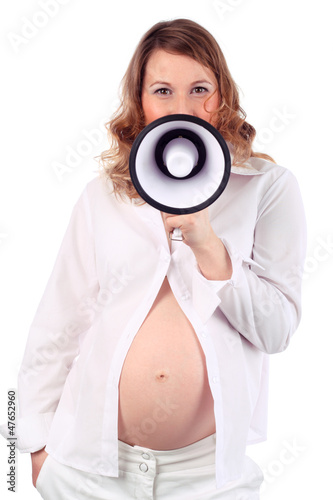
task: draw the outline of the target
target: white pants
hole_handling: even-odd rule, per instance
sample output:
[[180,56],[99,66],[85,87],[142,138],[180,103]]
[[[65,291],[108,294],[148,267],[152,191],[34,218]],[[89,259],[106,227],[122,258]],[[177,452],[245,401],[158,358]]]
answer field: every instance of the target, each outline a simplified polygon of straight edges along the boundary
[[36,487],[44,500],[127,500],[131,499],[154,500],[259,500],[259,487],[263,480],[263,475],[258,465],[246,456],[244,472],[241,479],[232,482],[220,489],[216,489],[215,480],[215,434],[179,450],[157,451],[138,446],[131,446],[119,441],[119,477],[115,478],[88,473],[59,463],[49,455],[46,459],[38,477]]

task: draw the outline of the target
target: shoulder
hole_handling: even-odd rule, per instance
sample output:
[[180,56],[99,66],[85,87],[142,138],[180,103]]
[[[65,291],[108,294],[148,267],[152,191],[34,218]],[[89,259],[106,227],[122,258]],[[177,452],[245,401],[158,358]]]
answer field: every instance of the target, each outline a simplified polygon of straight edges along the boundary
[[82,197],[85,197],[88,202],[93,205],[97,205],[104,202],[113,203],[119,202],[119,198],[115,195],[112,181],[108,178],[102,174],[95,177],[87,183],[82,193]]
[[283,166],[261,158],[251,157],[242,167],[232,166],[230,174],[248,176],[257,176],[258,182],[267,189],[274,185],[283,184],[298,184],[295,175],[287,168]]
[[85,195],[92,199],[99,196],[104,195],[113,195],[113,186],[111,180],[102,175],[98,175],[88,182],[84,189],[83,193],[87,193]]
[[116,195],[114,189],[112,181],[104,175],[98,175],[87,183],[82,193],[80,198],[82,202],[90,212],[96,215],[107,212],[112,213],[121,213],[126,212],[132,208],[135,204],[133,200],[131,201],[127,196],[121,197],[120,195]]

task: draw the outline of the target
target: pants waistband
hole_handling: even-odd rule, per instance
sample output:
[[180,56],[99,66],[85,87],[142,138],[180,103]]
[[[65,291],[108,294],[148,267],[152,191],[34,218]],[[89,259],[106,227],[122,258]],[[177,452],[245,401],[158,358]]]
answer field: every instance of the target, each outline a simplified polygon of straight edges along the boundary
[[201,467],[215,464],[216,434],[214,434],[185,447],[171,450],[153,450],[149,448],[135,445],[133,446],[118,440],[119,448],[119,467],[122,471],[137,473],[139,468],[140,472],[145,472],[153,468],[156,473],[173,472]]

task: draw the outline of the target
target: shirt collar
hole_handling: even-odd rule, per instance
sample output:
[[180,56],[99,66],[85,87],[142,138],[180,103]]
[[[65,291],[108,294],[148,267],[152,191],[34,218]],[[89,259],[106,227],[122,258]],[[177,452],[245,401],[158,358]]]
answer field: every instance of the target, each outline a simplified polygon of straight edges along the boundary
[[259,170],[255,168],[251,165],[247,166],[249,164],[247,163],[243,166],[236,166],[232,165],[231,169],[231,173],[234,174],[251,176],[256,175],[261,175],[265,173],[265,171]]
[[235,166],[234,163],[234,146],[229,142],[227,142],[228,148],[230,153],[231,161],[231,173],[241,175],[261,175],[265,173],[263,170],[256,168],[256,165],[258,158],[252,157],[247,160],[242,166]]

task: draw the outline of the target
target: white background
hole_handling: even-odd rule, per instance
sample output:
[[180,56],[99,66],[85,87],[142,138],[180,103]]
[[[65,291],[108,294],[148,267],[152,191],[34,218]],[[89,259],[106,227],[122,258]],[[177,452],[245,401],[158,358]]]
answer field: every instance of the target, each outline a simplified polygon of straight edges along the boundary
[[[211,0],[125,1],[99,0],[52,0],[59,8],[45,13],[46,0],[19,0],[1,4],[1,93],[0,269],[1,339],[0,366],[0,422],[6,422],[7,389],[16,387],[17,375],[29,327],[49,275],[73,206],[86,183],[96,175],[97,162],[93,158],[107,147],[103,125],[115,107],[118,86],[139,38],[154,22],[177,17],[188,17],[202,24],[216,37],[224,52],[233,76],[241,90],[241,101],[250,122],[258,130],[258,146],[295,174],[300,184],[308,220],[308,255],[305,268],[303,320],[287,351],[271,357],[271,371],[268,442],[249,448],[249,453],[263,469],[266,477],[262,495],[264,499],[328,498],[331,493],[332,436],[332,298],[333,236],[331,189],[332,179],[332,48],[330,0]],[[30,485],[30,456],[18,454],[17,499],[40,498]],[[6,485],[6,474],[8,470],[6,440],[0,439],[0,498],[13,498]],[[61,176],[55,166],[61,164],[68,168]],[[276,121],[275,117],[282,114],[285,120]]]

